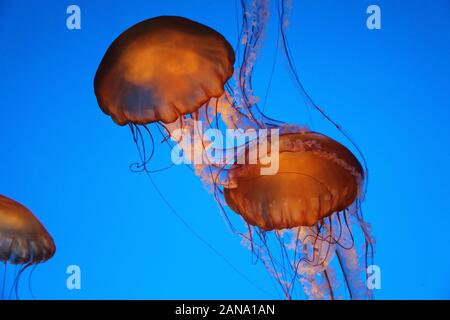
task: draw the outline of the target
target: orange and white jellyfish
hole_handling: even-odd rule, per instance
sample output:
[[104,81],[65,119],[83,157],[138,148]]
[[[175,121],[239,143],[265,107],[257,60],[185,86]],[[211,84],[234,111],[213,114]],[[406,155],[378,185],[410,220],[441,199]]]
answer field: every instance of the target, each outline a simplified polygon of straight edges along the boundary
[[[367,183],[367,169],[362,153],[340,126],[312,101],[300,81],[289,47],[285,30],[287,25],[285,0],[277,0],[279,45],[288,63],[288,68],[308,107],[318,112],[345,136],[357,150],[363,161],[363,166],[346,147],[326,136],[268,117],[260,108],[252,86],[252,78],[269,17],[269,1],[242,0],[242,20],[236,52],[222,35],[208,27],[185,18],[164,16],[143,21],[125,31],[111,44],[98,68],[94,83],[95,93],[101,109],[120,125],[129,124],[142,161],[133,169],[153,173],[147,166],[154,152],[154,140],[146,124],[155,123],[166,141],[171,137],[190,161],[200,153],[200,162],[193,161],[194,170],[211,190],[233,231],[241,236],[258,259],[264,264],[280,285],[283,298],[296,298],[295,284],[299,282],[309,298],[339,298],[338,284],[344,282],[352,299],[371,298],[365,284],[365,267],[372,254],[372,240],[368,226],[362,218],[361,206]],[[280,130],[280,148],[279,171],[272,175],[261,175],[262,164],[239,164],[233,161],[211,162],[208,154],[218,151],[228,152],[224,146],[216,148],[210,138],[203,135],[205,129],[246,131],[244,130]],[[244,218],[244,231],[234,224],[225,210],[227,205]],[[247,152],[260,143],[259,138],[231,147],[238,153]],[[143,135],[140,128],[144,128],[150,137],[151,151],[146,151]],[[343,281],[333,271],[333,261],[337,261]],[[201,136],[200,145],[184,137]],[[272,148],[270,134],[266,138]],[[200,119],[205,126],[197,126]]]
[[[227,129],[245,130],[250,129],[262,130],[279,129],[279,169],[274,175],[261,174],[262,164],[237,163],[232,161],[221,164],[208,163],[194,165],[195,171],[211,190],[233,232],[239,235],[276,280],[282,290],[281,296],[288,299],[306,296],[312,299],[334,299],[348,297],[352,299],[367,299],[373,296],[366,284],[367,268],[372,258],[374,241],[370,233],[370,227],[362,217],[361,203],[365,198],[367,179],[367,167],[361,151],[348,134],[317,105],[306,92],[300,81],[289,48],[286,33],[286,4],[282,0],[277,2],[281,46],[294,80],[309,107],[318,112],[340,132],[357,151],[362,160],[362,164],[350,150],[340,143],[326,136],[295,125],[289,125],[266,116],[260,109],[252,87],[252,75],[267,23],[269,6],[267,1],[242,1],[243,20],[240,42],[242,46],[241,55],[237,50],[238,64],[231,82],[232,90],[227,90],[215,106],[200,110],[205,113],[204,119],[215,119]],[[240,146],[236,152],[245,154],[262,145],[259,137]],[[239,222],[227,213],[227,206],[240,215],[244,221],[244,228],[239,226]],[[203,151],[207,155],[213,144],[204,138]],[[190,144],[181,146],[189,153]],[[271,150],[271,134],[267,139]]]
[[[4,269],[0,291],[2,299],[9,297],[15,292],[17,297],[17,290],[19,283],[20,277],[28,267],[35,266],[48,260],[54,255],[56,248],[53,239],[46,229],[30,210],[21,204],[5,196],[0,195],[0,259],[3,263]],[[8,264],[20,266],[10,289],[8,291],[7,278],[7,272]]]
[[[249,245],[280,284],[285,298],[294,297],[296,283],[301,282],[305,293],[311,298],[337,298],[337,283],[330,264],[335,254],[342,272],[342,276],[351,298],[363,299],[371,296],[366,286],[365,265],[356,259],[360,249],[355,247],[355,239],[352,229],[355,223],[361,227],[364,245],[362,249],[365,255],[372,243],[366,225],[362,220],[359,204],[364,178],[364,172],[359,162],[349,150],[341,144],[324,135],[308,131],[300,131],[283,134],[279,137],[279,162],[278,171],[272,175],[261,175],[262,163],[235,165],[228,171],[233,187],[224,187],[224,198],[227,205],[243,217],[247,225],[248,232],[242,235]],[[271,247],[269,243],[270,235],[275,238]]]
[[[99,107],[119,125],[129,125],[136,142],[144,143],[140,127],[144,127],[152,140],[151,134],[146,125],[155,122],[167,129],[164,125],[189,118],[198,118],[198,110],[223,95],[225,82],[233,75],[234,52],[231,46],[221,34],[206,26],[186,18],[174,16],[161,16],[143,21],[129,28],[114,40],[106,52],[95,75],[94,87]],[[151,156],[141,155],[144,159],[140,169],[146,170],[145,166]]]

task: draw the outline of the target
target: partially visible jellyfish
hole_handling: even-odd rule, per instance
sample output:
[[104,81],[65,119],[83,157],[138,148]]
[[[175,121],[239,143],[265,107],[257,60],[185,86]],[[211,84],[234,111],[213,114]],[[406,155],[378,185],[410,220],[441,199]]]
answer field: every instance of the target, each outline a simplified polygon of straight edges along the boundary
[[[0,296],[2,299],[14,297],[18,298],[18,288],[20,278],[29,267],[34,267],[50,259],[55,254],[56,248],[53,239],[46,229],[33,214],[31,211],[19,203],[5,196],[0,195],[0,259],[3,263],[4,269],[0,282]],[[8,269],[10,265],[18,266],[12,283],[8,286]]]
[[[156,122],[164,128],[164,123],[171,123],[177,120],[181,122],[187,117],[196,117],[197,110],[208,103],[214,98],[219,98],[224,93],[224,85],[233,73],[234,52],[231,46],[221,34],[206,26],[186,18],[174,16],[161,16],[140,22],[123,32],[108,48],[98,68],[94,82],[94,87],[99,107],[119,125],[129,124],[136,143],[143,139],[139,124],[143,126],[148,134],[152,135],[145,125]],[[143,161],[141,169],[146,170],[145,166],[151,156],[142,155]]]

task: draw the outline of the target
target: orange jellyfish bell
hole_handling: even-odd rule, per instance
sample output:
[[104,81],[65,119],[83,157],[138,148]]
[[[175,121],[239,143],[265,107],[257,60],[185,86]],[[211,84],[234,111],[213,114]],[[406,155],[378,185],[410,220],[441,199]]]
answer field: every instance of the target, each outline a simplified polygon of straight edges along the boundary
[[45,228],[33,214],[25,207],[19,203],[0,194],[0,260],[5,263],[20,264],[35,264],[46,261],[54,255],[56,248],[52,238]]
[[180,115],[194,112],[213,97],[220,97],[224,91],[224,84],[233,74],[234,52],[231,46],[223,36],[211,28],[183,17],[169,16],[161,16],[140,22],[125,31],[111,44],[103,58],[97,71],[94,82],[95,93],[101,109],[120,125],[124,125],[128,123],[143,124],[159,121],[170,123],[178,119]]
[[261,175],[261,164],[236,165],[230,169],[229,175],[235,182],[233,187],[225,188],[224,193],[225,199],[230,208],[241,215],[250,225],[257,226],[265,230],[277,230],[302,226],[314,226],[322,219],[334,213],[347,209],[357,198],[364,178],[363,170],[359,162],[355,157],[346,147],[326,136],[315,132],[280,134],[279,141],[279,169],[275,175]]

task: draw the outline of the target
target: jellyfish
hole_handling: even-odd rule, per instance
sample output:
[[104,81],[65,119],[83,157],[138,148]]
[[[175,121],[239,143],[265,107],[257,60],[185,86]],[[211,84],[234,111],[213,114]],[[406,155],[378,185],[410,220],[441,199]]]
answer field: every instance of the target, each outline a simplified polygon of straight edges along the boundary
[[[172,155],[183,154],[183,163],[189,165],[211,193],[232,232],[242,238],[243,244],[250,249],[256,262],[261,262],[275,280],[276,290],[280,290],[283,298],[289,299],[305,296],[312,299],[335,299],[347,294],[353,299],[366,299],[372,296],[365,286],[366,267],[372,258],[374,241],[370,233],[370,225],[363,220],[361,204],[366,193],[368,171],[364,155],[350,135],[321,108],[314,102],[301,83],[289,45],[287,34],[289,4],[282,0],[275,0],[278,33],[277,48],[281,48],[291,75],[308,109],[317,112],[339,132],[357,152],[356,156],[341,143],[304,125],[281,121],[268,116],[253,88],[253,75],[267,30],[271,8],[270,1],[240,0],[242,18],[239,22],[235,50],[222,35],[206,26],[182,17],[156,17],[137,24],[124,32],[112,43],[102,60],[95,76],[94,87],[98,103],[103,111],[118,124],[129,126],[141,160],[131,168],[149,174],[158,172],[147,167],[154,153],[154,139],[147,125],[155,122],[164,142],[170,144]],[[260,148],[271,151],[265,156],[278,154],[279,171],[271,174],[263,174],[267,161],[259,152]],[[239,142],[231,147],[223,144],[215,133],[230,131],[239,132],[235,137]],[[255,163],[244,162],[256,151],[259,157]],[[148,134],[151,147],[149,153],[141,128]],[[243,218],[237,224],[230,210]],[[175,211],[164,197],[164,202]]]
[[[368,236],[368,232],[358,209],[364,178],[364,172],[358,160],[346,147],[334,140],[319,133],[301,130],[296,133],[290,132],[279,136],[279,168],[275,175],[261,175],[262,163],[235,165],[229,169],[229,175],[235,180],[234,187],[224,187],[224,199],[229,207],[244,218],[248,228],[245,237],[281,285],[285,298],[292,298],[296,283],[300,281],[310,297],[321,298],[335,298],[337,282],[331,279],[330,261],[336,253],[343,269],[343,277],[351,298],[362,299],[369,297],[370,293],[365,285],[364,269],[356,259],[355,239],[348,221],[355,220]],[[268,238],[270,233],[275,237],[280,247],[281,258],[275,257],[268,245]],[[319,285],[316,281],[317,274],[327,281]],[[364,250],[371,244],[371,238],[366,236]]]
[[[307,107],[316,111],[340,133],[356,151],[362,162],[347,147],[325,135],[314,131],[306,126],[283,122],[268,116],[259,106],[260,102],[253,89],[252,78],[262,40],[266,31],[270,6],[268,1],[241,1],[243,17],[236,53],[237,63],[233,76],[227,83],[225,92],[215,102],[198,110],[196,118],[167,124],[168,132],[193,166],[196,174],[200,177],[214,197],[232,232],[240,236],[255,258],[264,265],[274,279],[281,296],[287,299],[306,297],[310,299],[371,299],[373,294],[366,286],[367,268],[372,261],[374,240],[370,231],[370,226],[363,218],[361,205],[367,190],[367,166],[363,153],[348,133],[312,100],[300,81],[288,43],[286,28],[288,24],[287,11],[288,5],[283,0],[275,2],[278,15],[279,41],[293,79],[297,85]],[[254,135],[231,149],[236,155],[230,159],[221,157],[216,161],[210,157],[213,152],[221,154],[231,151],[202,133],[212,128],[218,130],[237,130],[246,135],[245,131],[264,131],[264,135]],[[249,159],[249,155],[261,147],[279,154],[279,171],[270,175],[262,174],[264,159],[259,158],[260,164],[237,163],[238,159]],[[237,213],[243,218],[243,226],[236,224],[228,209]],[[272,147],[279,134],[279,150]]]
[[[18,288],[21,275],[30,267],[34,267],[52,258],[56,250],[54,242],[51,236],[46,229],[30,210],[21,204],[5,196],[0,195],[0,258],[3,263],[4,269],[0,290],[2,299],[15,296],[18,297]],[[20,268],[16,271],[12,284],[8,290],[7,276],[8,265],[15,265]]]
[[349,150],[337,142],[321,134],[313,132],[301,132],[296,134],[291,133],[282,135],[279,142],[279,167],[275,175],[261,175],[261,165],[235,165],[229,171],[229,175],[237,180],[235,188],[225,188],[225,198],[229,206],[236,212],[242,215],[249,224],[257,226],[264,230],[284,229],[302,226],[315,226],[319,220],[327,218],[334,212],[343,211],[355,201],[364,176],[361,165]]
[[[94,88],[99,107],[118,124],[130,126],[135,142],[142,138],[140,127],[146,128],[145,132],[152,135],[145,125],[156,122],[162,126],[177,120],[183,121],[186,117],[195,117],[197,110],[214,98],[222,97],[224,85],[233,73],[234,51],[226,39],[219,33],[204,25],[186,18],[174,16],[160,16],[143,21],[124,31],[109,47],[99,65],[94,82]],[[150,159],[144,159],[144,164]]]

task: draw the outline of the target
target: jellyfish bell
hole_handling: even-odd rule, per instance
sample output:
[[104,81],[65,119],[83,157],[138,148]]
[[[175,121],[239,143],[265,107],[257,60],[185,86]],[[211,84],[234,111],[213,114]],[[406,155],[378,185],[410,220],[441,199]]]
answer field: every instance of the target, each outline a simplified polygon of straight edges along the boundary
[[54,255],[56,248],[53,239],[45,228],[29,209],[17,202],[5,196],[0,195],[0,259],[5,263],[18,264],[25,265],[36,264],[47,261]]
[[170,16],[161,16],[140,22],[126,30],[110,45],[99,66],[94,81],[94,88],[98,103],[103,111],[110,116],[118,125],[132,124],[146,124],[158,121],[169,123],[176,121],[181,115],[193,113],[212,98],[221,96],[224,91],[224,85],[233,73],[234,52],[231,46],[221,34],[204,25],[182,17]]
[[314,226],[321,220],[347,208],[355,201],[359,194],[364,175],[363,170],[359,162],[347,148],[336,141],[324,135],[312,132],[282,134],[279,138],[279,168],[277,173],[273,175],[261,175],[261,164],[252,164],[236,165],[230,169],[229,174],[234,181],[233,188],[224,188],[225,201],[231,209],[239,214],[250,224],[265,230],[278,230],[304,226]]

